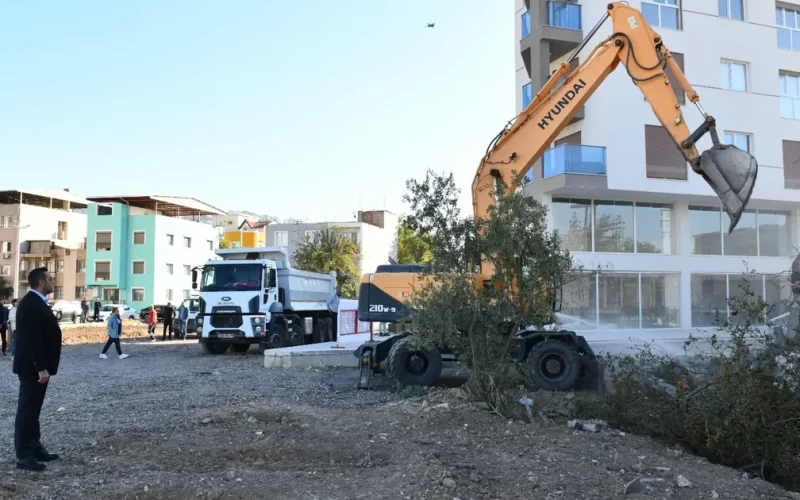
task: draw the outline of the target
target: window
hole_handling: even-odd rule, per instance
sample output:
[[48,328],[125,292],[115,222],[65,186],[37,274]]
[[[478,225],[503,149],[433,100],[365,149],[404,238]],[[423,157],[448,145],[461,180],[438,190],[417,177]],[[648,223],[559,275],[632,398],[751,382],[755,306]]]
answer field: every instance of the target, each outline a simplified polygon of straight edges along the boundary
[[319,239],[319,231],[315,230],[306,230],[305,233],[305,237],[310,241],[316,243],[318,243]]
[[673,254],[673,235],[672,207],[666,204],[642,203],[636,202],[635,207],[636,253]]
[[131,300],[134,302],[143,302],[145,299],[145,292],[144,288],[132,288],[131,293]]
[[555,223],[554,228],[558,233],[565,248],[572,252],[592,252],[592,205],[590,200],[566,199],[553,198],[551,209]]
[[520,20],[521,24],[521,38],[525,38],[529,35],[531,30],[530,13],[526,10],[521,16]]
[[780,110],[780,114],[781,118],[800,120],[800,79],[797,75],[781,72],[779,76]]
[[56,260],[55,272],[58,273],[63,273],[64,271],[64,261],[62,260],[58,260],[57,262]]
[[191,248],[191,238],[189,237],[184,237],[183,239],[184,247],[189,248]]
[[189,298],[190,296],[190,290],[186,289],[185,288],[182,292],[182,295],[184,300]]
[[718,13],[720,17],[738,20],[744,20],[744,7],[743,9],[744,0],[718,0]]
[[133,244],[136,245],[141,245],[145,244],[145,231],[134,231],[133,236]]
[[68,239],[68,234],[67,229],[68,225],[67,222],[63,221],[58,221],[57,226],[57,239],[61,240],[65,240]]
[[642,0],[642,12],[644,17],[648,23],[655,27],[659,27],[679,30],[680,18],[680,9],[679,0]]
[[284,247],[288,246],[288,231],[276,231],[274,234],[274,246],[280,246]]
[[84,260],[77,260],[76,263],[76,273],[86,272],[85,271],[86,265],[86,261]]
[[751,146],[752,148],[752,143],[751,134],[735,132],[731,132],[725,131],[723,138],[723,143],[733,145],[742,150],[747,152],[752,153]]
[[108,261],[96,261],[95,264],[94,280],[99,282],[100,281],[110,281],[111,263]]
[[784,257],[790,255],[789,238],[789,212],[766,210],[745,210],[733,232],[728,234],[727,217],[720,208],[689,206],[689,221],[693,242],[693,254],[700,255],[759,256],[775,256]]
[[784,187],[794,189],[800,188],[800,141],[782,140]]
[[638,273],[601,273],[599,277],[599,286],[598,290],[599,306],[598,313],[600,328],[622,329],[639,328],[639,295],[638,284],[639,278]]
[[740,323],[744,318],[738,315],[731,315],[728,299],[743,298],[745,291],[753,294],[749,300],[760,298],[766,301],[768,306],[766,313],[771,318],[776,316],[775,311],[785,307],[784,297],[790,296],[791,292],[779,276],[735,273],[737,274],[693,274],[691,277],[692,327],[713,327],[720,321],[728,319],[734,324]]
[[746,65],[745,63],[729,61],[722,61],[720,64],[720,85],[722,89],[725,89],[737,91],[747,91],[747,76]]
[[168,275],[173,275],[173,264],[169,263],[167,264],[166,265],[166,270]]
[[184,275],[186,275],[187,276],[191,274],[191,266],[189,265],[184,265],[183,267]]
[[96,209],[98,217],[99,216],[108,216],[112,215],[113,211],[112,206],[111,204],[97,204]]
[[140,275],[145,274],[145,262],[143,261],[133,261],[132,266],[132,274],[136,275]]
[[168,301],[172,301],[173,299],[173,290],[171,289],[167,289],[166,292],[166,300]]
[[214,249],[214,247],[213,240],[207,240],[208,247],[209,251],[213,251]]
[[663,126],[645,125],[645,134],[646,174],[648,178],[687,180],[688,169],[686,160]]
[[777,7],[776,12],[777,40],[779,49],[800,50],[800,12],[795,10]]
[[522,110],[526,109],[532,100],[532,94],[531,83],[528,83],[522,86]]
[[11,253],[11,245],[12,245],[11,241],[3,241],[0,245],[0,251],[3,253]]
[[64,299],[63,286],[55,286],[54,289],[54,300],[62,300]]
[[112,231],[97,231],[95,234],[96,243],[95,248],[96,251],[111,251],[112,247]]
[[0,228],[8,228],[12,227],[13,221],[13,217],[11,216],[0,216]]
[[641,327],[646,329],[655,328],[680,328],[680,296],[679,289],[680,275],[676,273],[641,273],[640,277]]
[[9,265],[3,265],[1,266],[0,267],[0,276],[10,276],[11,274],[11,266]]
[[573,330],[583,330],[596,328],[597,314],[597,290],[596,275],[591,275],[567,280],[563,288],[561,304],[561,313],[566,316],[568,325],[562,326]]
[[174,235],[168,234],[167,235],[168,246],[174,246]]
[[633,203],[616,201],[595,201],[594,220],[594,251],[599,252],[634,252],[634,212]]
[[345,232],[343,235],[344,238],[349,241],[353,243],[358,243],[358,232],[352,231],[350,232]]
[[714,326],[718,316],[723,319],[727,317],[727,278],[726,274],[714,275],[695,274],[691,276],[691,314],[693,327],[707,327]]
[[77,300],[81,299],[85,297],[85,288],[83,287],[75,287],[74,294],[75,299]]

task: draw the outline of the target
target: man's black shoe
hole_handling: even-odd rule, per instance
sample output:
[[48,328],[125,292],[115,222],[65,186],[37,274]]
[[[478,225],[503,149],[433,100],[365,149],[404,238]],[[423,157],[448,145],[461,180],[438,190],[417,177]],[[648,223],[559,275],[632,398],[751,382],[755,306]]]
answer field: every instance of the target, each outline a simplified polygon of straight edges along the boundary
[[59,458],[59,454],[49,453],[43,449],[34,453],[34,458],[40,462],[47,462],[55,460]]
[[41,471],[45,469],[46,465],[32,457],[28,457],[23,459],[17,460],[17,468],[29,470],[34,471]]

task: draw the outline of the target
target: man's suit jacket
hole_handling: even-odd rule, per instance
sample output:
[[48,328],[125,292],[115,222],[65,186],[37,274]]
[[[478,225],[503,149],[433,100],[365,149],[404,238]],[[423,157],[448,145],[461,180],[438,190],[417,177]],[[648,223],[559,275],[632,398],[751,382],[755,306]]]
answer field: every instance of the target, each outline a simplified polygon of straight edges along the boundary
[[32,378],[38,378],[38,372],[46,369],[51,376],[57,373],[60,360],[62,337],[62,333],[55,315],[41,297],[30,290],[19,302],[16,317],[16,350],[13,366],[13,372],[21,377]]

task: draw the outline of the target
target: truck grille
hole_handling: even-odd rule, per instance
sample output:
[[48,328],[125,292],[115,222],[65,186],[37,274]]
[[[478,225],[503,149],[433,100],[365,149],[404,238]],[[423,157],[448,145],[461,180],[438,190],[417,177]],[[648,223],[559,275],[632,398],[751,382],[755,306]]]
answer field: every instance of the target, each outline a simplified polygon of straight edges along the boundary
[[238,328],[242,326],[243,322],[241,308],[237,306],[229,306],[227,307],[212,307],[211,326],[215,328]]

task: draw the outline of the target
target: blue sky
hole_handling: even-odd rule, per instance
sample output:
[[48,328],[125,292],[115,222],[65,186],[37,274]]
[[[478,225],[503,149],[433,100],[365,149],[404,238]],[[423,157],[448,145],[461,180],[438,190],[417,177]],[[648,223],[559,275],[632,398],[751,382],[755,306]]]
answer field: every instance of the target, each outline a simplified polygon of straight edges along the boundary
[[[0,189],[70,189],[78,195],[169,194],[196,197],[220,207],[315,220],[351,220],[355,210],[379,208],[401,211],[406,178],[423,176],[427,167],[455,173],[462,191],[463,208],[470,211],[470,182],[485,148],[514,112],[514,17],[511,2],[481,0],[331,1],[246,0],[75,0],[68,2],[0,2]],[[425,29],[425,23],[436,21],[435,29]]]

